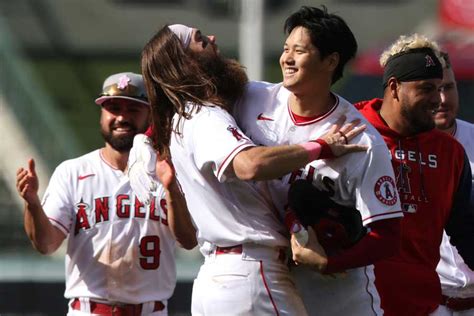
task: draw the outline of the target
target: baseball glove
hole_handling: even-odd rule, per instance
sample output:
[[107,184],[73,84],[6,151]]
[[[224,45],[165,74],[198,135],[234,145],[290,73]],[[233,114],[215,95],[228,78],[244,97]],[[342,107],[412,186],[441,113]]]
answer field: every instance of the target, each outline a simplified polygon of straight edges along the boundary
[[127,174],[129,178],[131,187],[140,201],[145,204],[150,204],[152,197],[152,192],[156,191],[158,186],[155,174],[156,163],[157,157],[156,152],[151,145],[151,141],[145,134],[138,134],[134,137],[133,146],[129,153]]
[[367,232],[366,228],[362,225],[362,221],[360,213],[357,209],[343,206],[336,203],[330,199],[328,193],[317,189],[309,181],[303,180],[296,180],[290,187],[288,195],[288,207],[295,212],[296,216],[304,227],[312,226],[316,233],[319,242],[328,253],[333,253],[340,249],[345,249],[350,247],[359,241]]

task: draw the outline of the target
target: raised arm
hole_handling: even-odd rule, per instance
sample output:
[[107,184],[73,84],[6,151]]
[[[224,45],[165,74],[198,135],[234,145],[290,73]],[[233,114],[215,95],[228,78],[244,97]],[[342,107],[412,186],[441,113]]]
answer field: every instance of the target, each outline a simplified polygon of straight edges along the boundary
[[19,168],[17,172],[17,180],[16,184],[18,192],[25,202],[24,211],[24,227],[27,235],[35,249],[42,254],[50,254],[57,250],[65,238],[66,237],[63,232],[51,224],[42,207],[38,195],[39,183],[35,168],[35,163],[33,159],[28,160],[28,169]]
[[176,178],[174,169],[172,163],[168,160],[163,160],[157,159],[156,166],[156,173],[157,177],[160,181],[165,189],[168,212],[168,222],[171,231],[178,243],[185,249],[192,249],[197,245],[196,232],[189,213],[184,195]]

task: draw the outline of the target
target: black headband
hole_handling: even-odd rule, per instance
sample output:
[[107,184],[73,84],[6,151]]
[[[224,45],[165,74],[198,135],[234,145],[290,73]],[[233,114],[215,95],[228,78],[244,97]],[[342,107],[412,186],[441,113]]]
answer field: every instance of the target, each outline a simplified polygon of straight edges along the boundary
[[403,82],[408,81],[413,81],[437,78],[443,79],[443,72],[442,65],[431,48],[416,48],[393,55],[388,60],[384,68],[383,81],[384,88],[388,86],[388,81],[391,77],[395,77],[399,81]]

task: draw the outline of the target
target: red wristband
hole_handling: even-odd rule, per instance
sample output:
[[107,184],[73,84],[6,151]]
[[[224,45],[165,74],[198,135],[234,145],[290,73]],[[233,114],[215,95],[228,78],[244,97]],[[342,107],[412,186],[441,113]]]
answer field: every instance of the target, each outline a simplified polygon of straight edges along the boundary
[[313,142],[320,144],[321,148],[321,152],[319,156],[319,159],[327,159],[336,158],[336,157],[333,153],[330,147],[325,140],[319,138],[319,139],[314,140]]

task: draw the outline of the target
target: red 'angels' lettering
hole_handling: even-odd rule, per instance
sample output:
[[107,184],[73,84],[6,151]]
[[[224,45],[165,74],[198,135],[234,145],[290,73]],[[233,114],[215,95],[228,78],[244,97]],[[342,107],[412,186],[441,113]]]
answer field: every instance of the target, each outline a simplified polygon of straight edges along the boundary
[[104,198],[99,198],[95,199],[95,218],[96,222],[107,221],[109,220],[108,206],[109,202],[109,197],[102,197]]
[[[165,199],[160,199],[159,210],[156,206],[156,199],[152,199],[150,204],[147,208],[136,196],[132,204],[129,195],[122,194],[117,196],[115,202],[116,206],[115,211],[118,218],[126,219],[131,217],[131,207],[133,204],[133,218],[146,218],[147,212],[149,215],[149,219],[153,221],[161,221],[161,224],[168,225],[167,214],[168,212]],[[92,208],[82,200],[76,204],[76,210],[77,208],[74,233],[76,236],[81,229],[87,230],[91,228],[91,224],[94,225],[101,222],[109,221],[110,204],[110,197],[94,198],[93,208]]]

